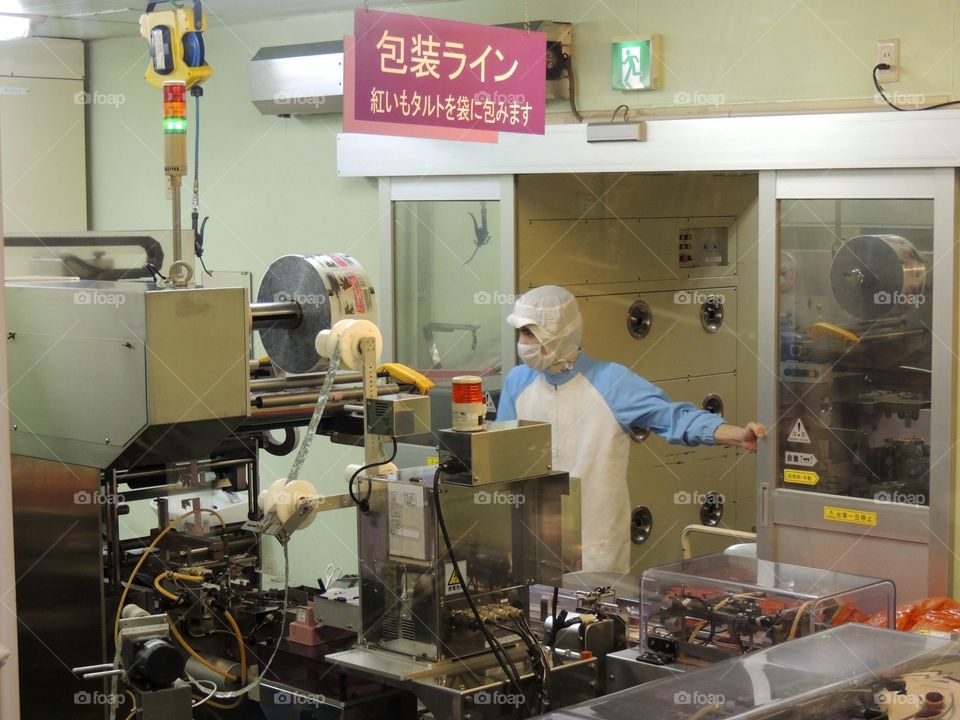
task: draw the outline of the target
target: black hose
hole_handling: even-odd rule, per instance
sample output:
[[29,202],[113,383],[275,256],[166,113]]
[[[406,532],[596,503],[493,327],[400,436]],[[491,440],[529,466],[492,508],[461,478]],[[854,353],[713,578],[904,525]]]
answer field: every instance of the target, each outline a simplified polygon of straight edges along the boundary
[[4,241],[6,247],[62,248],[67,247],[101,248],[108,247],[125,247],[134,246],[141,247],[145,253],[144,263],[141,267],[122,269],[106,269],[98,268],[72,255],[62,255],[59,259],[72,264],[74,270],[81,270],[84,274],[76,273],[84,280],[117,280],[147,278],[152,277],[152,273],[147,269],[147,264],[157,268],[163,268],[164,254],[161,244],[154,238],[147,236],[122,236],[118,237],[98,236],[7,236]]
[[[491,633],[484,622],[474,601],[466,579],[462,577],[461,581],[464,597],[473,614],[480,631],[518,697],[523,695],[519,673],[499,642]],[[440,475],[445,468],[442,462],[437,468],[434,476],[433,499],[436,516],[447,551],[447,555],[455,570],[459,573],[459,566],[453,549],[453,545],[443,517],[440,499]]]

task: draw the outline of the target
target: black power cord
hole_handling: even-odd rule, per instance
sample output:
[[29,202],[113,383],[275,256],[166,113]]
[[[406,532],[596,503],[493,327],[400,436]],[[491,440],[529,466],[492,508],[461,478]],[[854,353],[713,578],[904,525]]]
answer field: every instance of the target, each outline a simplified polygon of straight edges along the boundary
[[892,102],[888,97],[879,82],[877,75],[878,71],[890,69],[890,65],[886,63],[879,63],[873,69],[872,76],[875,87],[882,99],[893,109],[902,112],[906,112],[925,111],[937,109],[960,104],[960,100],[948,101],[925,107],[907,108],[898,105]]
[[[479,612],[465,578],[461,577],[461,581],[464,597],[471,610],[479,629],[498,662],[518,698],[523,696],[520,676],[514,664],[502,646],[493,634],[488,629]],[[447,462],[439,464],[434,476],[433,491],[433,502],[437,519],[446,548],[448,559],[459,574],[459,566],[442,512],[440,500],[440,479],[441,473],[447,470]]]
[[354,484],[359,475],[364,471],[371,468],[391,463],[396,458],[398,451],[398,446],[396,437],[390,436],[393,443],[393,451],[390,457],[386,460],[372,463],[362,466],[355,471],[351,477],[348,484],[348,492],[351,498],[362,512],[369,512],[369,500],[372,490],[372,486],[368,486],[366,494],[362,499],[357,496],[354,491]]
[[572,57],[568,53],[563,53],[562,57],[563,67],[567,71],[569,83],[569,100],[572,113],[579,123],[583,123],[583,118],[576,105],[576,89],[575,80]]

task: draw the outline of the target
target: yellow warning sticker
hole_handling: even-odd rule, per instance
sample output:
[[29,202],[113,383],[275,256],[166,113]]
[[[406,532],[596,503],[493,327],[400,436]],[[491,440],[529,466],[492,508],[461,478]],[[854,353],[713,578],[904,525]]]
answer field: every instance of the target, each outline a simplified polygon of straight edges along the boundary
[[438,456],[428,456],[427,460],[427,464],[430,465],[438,465],[440,460]]
[[834,521],[869,526],[877,526],[877,513],[868,511],[858,510],[843,508],[824,506],[824,519]]
[[449,595],[463,592],[463,578],[467,573],[466,561],[458,561],[458,568],[449,562],[444,563],[445,567],[445,579],[446,577],[445,595]]
[[460,577],[459,571],[453,568],[447,581],[447,588],[460,588],[462,581]]
[[802,484],[811,486],[816,485],[819,481],[819,476],[816,472],[791,469],[784,469],[784,481],[788,483]]

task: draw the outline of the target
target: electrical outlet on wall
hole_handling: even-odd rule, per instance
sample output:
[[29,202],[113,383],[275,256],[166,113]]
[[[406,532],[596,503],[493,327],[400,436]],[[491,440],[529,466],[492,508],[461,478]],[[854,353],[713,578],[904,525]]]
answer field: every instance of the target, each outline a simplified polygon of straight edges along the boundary
[[890,83],[899,81],[899,71],[900,67],[899,56],[899,39],[882,39],[877,41],[876,48],[875,65],[882,64],[886,64],[891,67],[887,70],[877,70],[877,80],[882,83]]

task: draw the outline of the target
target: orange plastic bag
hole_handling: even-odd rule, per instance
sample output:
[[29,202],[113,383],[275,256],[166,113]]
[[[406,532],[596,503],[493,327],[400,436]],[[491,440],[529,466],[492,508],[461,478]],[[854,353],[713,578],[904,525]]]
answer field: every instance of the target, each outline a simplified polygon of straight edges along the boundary
[[[931,630],[949,632],[960,632],[960,603],[946,597],[933,597],[905,603],[898,605],[896,612],[896,629],[903,631]],[[885,616],[874,615],[867,620],[867,624],[884,626],[886,621]]]

